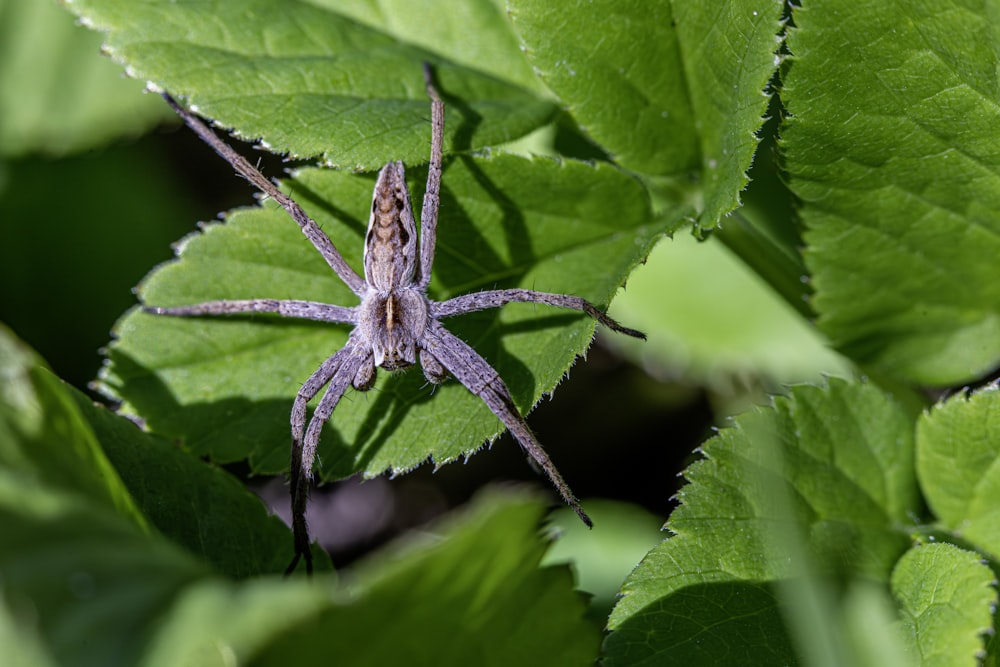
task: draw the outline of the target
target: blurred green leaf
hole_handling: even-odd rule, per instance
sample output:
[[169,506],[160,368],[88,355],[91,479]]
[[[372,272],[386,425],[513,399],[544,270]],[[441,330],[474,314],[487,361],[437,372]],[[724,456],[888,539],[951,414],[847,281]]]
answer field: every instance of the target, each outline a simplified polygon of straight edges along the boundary
[[959,394],[938,405],[919,419],[917,430],[917,471],[927,502],[943,527],[995,558],[1000,554],[1000,509],[996,502],[1000,494],[1000,391],[995,384],[968,395]]
[[544,664],[590,664],[596,656],[600,637],[599,629],[583,619],[585,603],[574,591],[566,568],[538,566],[547,545],[537,530],[543,508],[519,493],[484,493],[465,513],[427,529],[420,537],[398,542],[356,566],[340,580],[345,584],[336,588],[297,581],[254,578],[238,585],[206,580],[185,592],[153,641],[145,664],[151,667],[195,664],[325,664],[332,657],[351,665],[407,664],[412,665],[509,665],[528,655]]
[[996,76],[999,48],[995,10],[955,0],[923,5],[869,3],[842,12],[843,3],[822,0],[796,10],[788,45],[794,57],[781,94],[790,112],[781,131],[792,190],[804,201],[801,213],[807,228],[806,260],[812,274],[820,327],[847,357],[922,384],[949,385],[979,377],[1000,362],[1000,147],[995,130],[1000,122],[1000,85]]
[[[448,100],[446,148],[454,152],[513,140],[548,122],[555,110],[552,104],[512,84],[447,61],[434,53],[403,42],[382,30],[364,26],[335,11],[295,0],[226,0],[210,3],[177,3],[164,0],[140,3],[118,0],[67,0],[68,6],[95,28],[106,32],[106,48],[133,76],[182,97],[198,112],[249,139],[261,138],[269,150],[301,156],[320,155],[331,164],[372,171],[391,159],[415,163],[427,160],[429,106],[420,63],[432,61],[441,91]],[[523,57],[513,50],[508,57],[521,62]]]
[[3,575],[4,601],[13,614],[25,609],[37,620],[37,632],[59,664],[90,665],[137,664],[145,639],[180,586],[206,574],[203,568],[186,555],[150,534],[114,470],[102,454],[95,437],[61,383],[48,373],[32,354],[4,330],[0,332],[0,472],[0,571]]
[[788,541],[802,539],[809,569],[817,574],[854,573],[887,581],[893,565],[908,545],[908,535],[901,529],[918,507],[913,465],[912,420],[891,399],[873,387],[832,380],[827,388],[794,387],[787,398],[776,398],[773,406],[742,415],[703,447],[704,457],[684,472],[689,484],[678,493],[681,503],[666,525],[675,534],[649,553],[622,588],[623,595],[608,621],[612,633],[605,642],[609,664],[634,664],[661,654],[685,664],[727,661],[748,664],[794,660],[772,584],[801,574],[805,566],[788,549]]
[[167,114],[158,100],[138,94],[143,86],[123,78],[119,69],[97,57],[100,41],[97,35],[75,26],[72,17],[50,0],[0,0],[0,155],[15,156],[30,152],[63,153],[82,150],[103,144],[118,136],[139,134]]
[[[443,298],[481,289],[516,286],[577,294],[604,306],[670,222],[653,219],[636,182],[611,167],[503,155],[452,162],[445,172],[433,297]],[[105,391],[125,401],[124,410],[143,417],[154,431],[180,439],[195,452],[223,462],[247,458],[256,472],[286,471],[289,445],[288,414],[301,383],[346,340],[348,328],[268,317],[212,318],[172,318],[132,312],[119,322],[102,381]],[[408,470],[429,459],[441,464],[471,453],[499,433],[499,421],[483,403],[455,381],[430,389],[419,372],[383,376],[375,390],[364,396],[350,393],[342,400],[319,448],[323,478]],[[270,205],[231,213],[225,225],[211,225],[181,244],[180,261],[160,267],[139,289],[146,305],[168,306],[216,299],[295,298],[350,305],[357,302],[282,210]],[[583,354],[591,343],[595,323],[579,314],[514,303],[504,309],[448,320],[447,325],[496,365],[522,411],[528,409],[557,384],[577,356]],[[291,188],[352,264],[359,262],[373,179],[324,170],[303,170]]]
[[[97,447],[98,442],[113,453],[114,463],[140,494],[140,507],[158,527],[184,541],[184,529],[168,520],[194,522],[187,528],[200,530],[205,554],[210,560],[220,549],[244,547],[251,562],[269,523],[259,505],[228,529],[213,518],[226,509],[206,510],[206,517],[191,516],[189,504],[205,500],[235,504],[227,495],[248,496],[244,488],[233,489],[234,483],[197,470],[206,466],[182,452],[170,453],[168,444],[141,434],[135,427],[93,405],[48,374],[36,357],[5,331],[0,332],[0,492],[0,571],[3,575],[3,614],[24,619],[27,643],[19,639],[25,658],[43,654],[31,648],[34,635],[60,665],[143,664],[151,637],[192,614],[204,624],[198,632],[175,638],[162,651],[168,665],[193,664],[180,659],[208,633],[212,638],[199,646],[201,664],[223,664],[236,651],[222,643],[229,632],[242,636],[245,644],[256,645],[294,619],[326,598],[319,589],[282,581],[256,584],[254,589],[269,589],[255,607],[242,606],[254,593],[239,595],[231,584],[227,596],[232,605],[210,616],[204,603],[192,609],[191,597],[205,599],[198,586],[214,590],[222,586],[201,563],[157,535],[150,535],[114,470]],[[118,496],[116,511],[95,479]],[[284,561],[288,561],[289,531],[283,528]],[[48,460],[44,469],[28,465],[31,458]],[[240,529],[254,522],[264,526],[241,534]],[[0,643],[7,661],[15,649]],[[222,484],[222,489],[205,488],[209,481]],[[0,617],[0,641],[5,631]],[[121,465],[129,457],[133,466]]]
[[[610,315],[647,333],[648,341],[638,342],[608,336],[607,343],[634,359],[655,376],[684,378],[726,394],[762,378],[768,384],[820,381],[823,376],[850,376],[850,365],[825,345],[821,335],[762,282],[760,278],[713,237],[700,242],[687,233],[658,242],[645,263],[630,274],[627,286],[612,304]],[[671,284],[677,289],[664,289]]]
[[825,631],[841,631],[846,641],[841,645],[848,651],[850,663],[835,662],[836,656],[831,654],[828,663],[833,667],[843,664],[853,664],[859,667],[912,667],[913,662],[907,654],[902,635],[898,632],[899,614],[896,602],[885,583],[859,578],[852,581],[843,593],[828,588],[833,609],[831,614],[820,620],[821,628],[812,627],[813,635],[800,638],[815,649],[809,656],[817,656],[825,647],[814,640],[814,636]]
[[755,136],[768,103],[764,90],[777,65],[776,54],[783,3],[777,0],[730,1],[709,3],[608,0],[584,3],[554,3],[543,0],[510,0],[511,18],[525,45],[528,58],[581,126],[623,167],[648,174],[695,178],[702,227],[716,227],[723,215],[736,208],[758,140]]
[[583,618],[587,603],[574,590],[569,568],[538,566],[548,546],[539,534],[542,505],[511,493],[482,493],[468,510],[418,537],[405,540],[351,570],[350,604],[334,605],[271,644],[254,665],[288,665],[290,655],[300,664],[322,664],[333,656],[351,665],[510,665],[525,662],[542,665],[591,665],[600,644],[600,628]]
[[932,544],[912,549],[902,557],[893,572],[891,583],[902,613],[901,627],[912,663],[924,666],[979,665],[984,655],[983,637],[992,630],[992,615],[996,604],[995,575],[979,555],[948,544]]
[[623,581],[648,551],[662,539],[662,519],[636,505],[603,499],[588,499],[585,504],[587,513],[594,521],[593,528],[585,526],[571,509],[566,507],[555,510],[548,515],[549,530],[556,538],[543,560],[544,565],[570,563],[576,575],[578,590],[591,595],[589,616],[603,625],[614,604]]
[[[194,518],[205,542],[243,544],[252,563],[269,521],[256,505],[237,516],[232,484],[182,461],[182,453],[72,396],[42,368],[34,355],[4,331],[0,333],[0,472],[0,566],[4,588],[0,604],[0,645],[6,659],[23,658],[19,665],[46,665],[47,653],[60,665],[243,665],[263,651],[258,664],[313,664],[317,656],[335,655],[349,664],[380,664],[379,656],[410,664],[512,664],[517,656],[531,655],[562,664],[588,664],[595,658],[600,639],[599,629],[583,618],[586,603],[574,590],[567,567],[539,567],[548,545],[539,529],[543,507],[536,499],[514,492],[484,494],[463,516],[425,531],[421,538],[398,544],[359,566],[334,589],[328,576],[308,581],[263,577],[234,582],[213,576],[206,566],[158,535],[144,532],[137,521],[107,501],[107,491],[95,487],[95,477],[112,489],[121,484],[100,453],[78,443],[105,443],[153,519],[183,544],[188,536],[170,524],[192,519],[181,495],[165,481],[189,474],[190,503],[221,501],[237,526],[230,530],[210,518]],[[58,465],[46,475],[26,463],[44,455]],[[15,628],[22,633],[15,648],[5,645]],[[217,545],[201,552],[218,561]],[[221,483],[221,490],[206,489],[210,483]],[[159,508],[152,496],[162,492]]]
[[[23,486],[31,488],[56,487],[64,494],[79,498],[127,521],[141,534],[147,526],[127,490],[100,448],[99,442],[68,394],[67,389],[44,365],[39,359],[4,327],[0,326],[0,469],[7,491]],[[38,509],[26,505],[18,508],[33,512]]]
[[3,652],[4,658],[9,664],[19,667],[56,667],[57,663],[45,646],[33,622],[35,619],[25,610],[18,610],[19,614],[12,610],[3,598],[0,598],[0,648]]
[[[290,530],[277,517],[269,515],[263,503],[238,480],[222,470],[207,464],[163,439],[140,431],[133,423],[90,401],[80,393],[70,389],[70,393],[101,443],[103,450],[125,483],[143,514],[160,532],[228,576],[237,578],[270,573],[283,573],[293,554]],[[330,569],[329,555],[314,545],[314,559],[320,569]]]
[[[248,579],[238,583],[216,579],[206,579],[186,588],[179,593],[170,611],[161,621],[147,645],[142,665],[146,667],[186,667],[190,665],[228,667],[235,664],[252,664],[252,657],[296,626],[305,623],[332,604],[333,596],[325,578],[317,582],[266,577]],[[291,653],[286,658],[298,664],[306,664]],[[367,628],[366,633],[377,632],[376,628]]]

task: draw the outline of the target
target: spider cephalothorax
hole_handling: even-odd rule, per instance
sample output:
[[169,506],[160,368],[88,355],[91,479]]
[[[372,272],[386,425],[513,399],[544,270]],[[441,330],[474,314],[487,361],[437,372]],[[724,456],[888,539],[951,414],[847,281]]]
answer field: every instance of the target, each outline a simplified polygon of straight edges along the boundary
[[[442,160],[444,105],[432,82],[430,68],[424,68],[427,91],[432,101],[432,145],[427,184],[421,212],[421,233],[419,239],[401,162],[389,162],[380,172],[374,190],[370,220],[365,239],[363,279],[348,265],[334,245],[299,205],[220,139],[201,121],[164,93],[164,97],[188,125],[248,180],[285,209],[338,276],[360,298],[359,306],[349,307],[306,301],[265,299],[211,302],[171,308],[147,307],[146,311],[160,315],[193,316],[269,312],[288,317],[355,325],[344,346],[325,361],[300,387],[291,412],[292,446],[290,478],[295,555],[287,571],[292,571],[304,556],[308,572],[312,569],[305,510],[320,431],[349,386],[362,391],[372,388],[378,367],[392,371],[419,363],[427,379],[438,384],[453,376],[488,405],[529,455],[543,469],[563,498],[589,526],[590,520],[516,408],[505,384],[487,361],[442,325],[440,319],[517,302],[532,302],[582,311],[615,331],[644,339],[642,333],[623,327],[581,297],[519,289],[500,289],[467,294],[439,302],[426,297],[434,260]],[[327,387],[308,422],[306,404]]]

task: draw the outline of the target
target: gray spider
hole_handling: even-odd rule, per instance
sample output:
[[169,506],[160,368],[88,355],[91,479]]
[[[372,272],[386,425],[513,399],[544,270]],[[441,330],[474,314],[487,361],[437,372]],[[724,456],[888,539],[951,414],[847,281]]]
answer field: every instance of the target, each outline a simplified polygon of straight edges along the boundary
[[[292,445],[290,475],[294,556],[285,573],[292,573],[303,556],[309,573],[312,565],[305,511],[320,432],[349,386],[364,392],[374,385],[377,366],[390,371],[408,368],[419,361],[426,379],[437,385],[451,375],[487,404],[530,456],[541,467],[565,501],[589,527],[592,523],[517,409],[505,384],[486,360],[442,325],[440,319],[517,302],[531,302],[582,311],[616,332],[643,339],[643,333],[622,326],[580,297],[521,289],[488,290],[437,302],[426,296],[434,262],[444,126],[444,104],[435,87],[429,65],[424,65],[424,76],[432,110],[432,141],[427,183],[421,213],[421,231],[419,244],[402,162],[389,162],[378,174],[365,241],[363,279],[346,262],[335,246],[300,206],[167,93],[162,95],[189,127],[252,184],[283,207],[337,275],[360,299],[359,306],[349,307],[308,301],[263,299],[219,301],[169,308],[147,306],[145,312],[173,316],[198,316],[272,312],[286,317],[355,325],[344,346],[324,362],[300,387],[291,410]],[[327,388],[307,424],[307,405],[323,388]]]

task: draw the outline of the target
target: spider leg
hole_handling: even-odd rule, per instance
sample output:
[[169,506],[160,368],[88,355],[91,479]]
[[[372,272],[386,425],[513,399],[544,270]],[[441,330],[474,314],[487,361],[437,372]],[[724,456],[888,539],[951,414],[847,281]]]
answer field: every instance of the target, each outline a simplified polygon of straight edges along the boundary
[[432,130],[431,153],[427,182],[420,215],[420,279],[417,288],[425,290],[430,281],[435,253],[437,220],[438,216],[440,184],[441,180],[444,124],[444,104],[434,85],[432,72],[428,63],[424,63],[424,75],[427,93],[432,101]]
[[[309,487],[321,429],[332,414],[342,396],[358,375],[359,369],[370,361],[371,354],[362,352],[353,333],[343,348],[326,360],[306,381],[300,389],[294,401],[291,416],[292,443],[290,473],[290,489],[292,509],[292,524],[295,554],[285,573],[293,572],[301,557],[305,559],[307,573],[312,573],[312,558],[309,546],[309,535],[305,517]],[[327,389],[306,428],[307,404],[325,385]]]
[[646,339],[645,333],[625,327],[599,310],[596,306],[580,297],[563,294],[557,294],[521,289],[504,289],[465,294],[442,302],[433,303],[431,309],[432,315],[436,318],[443,318],[486,309],[500,307],[511,302],[530,302],[577,310],[587,314],[614,331],[637,338]]
[[355,309],[334,305],[315,302],[296,300],[255,299],[253,300],[223,300],[206,302],[187,306],[171,307],[157,307],[149,306],[142,308],[146,312],[158,315],[181,316],[190,317],[206,315],[223,315],[253,313],[276,313],[285,317],[337,323],[356,323]]
[[480,397],[504,424],[529,456],[540,466],[564,500],[576,513],[586,525],[592,527],[592,521],[582,508],[558,470],[532,432],[514,404],[509,391],[496,371],[469,345],[450,332],[439,322],[434,321],[429,325],[423,348],[432,356],[472,393]]
[[163,93],[163,97],[193,131],[234,167],[240,175],[265,194],[280,204],[300,227],[303,233],[345,284],[356,294],[362,294],[365,288],[364,282],[345,260],[332,242],[320,228],[291,197],[280,191],[274,183],[266,177],[245,158],[221,140],[197,117],[178,103],[168,93]]

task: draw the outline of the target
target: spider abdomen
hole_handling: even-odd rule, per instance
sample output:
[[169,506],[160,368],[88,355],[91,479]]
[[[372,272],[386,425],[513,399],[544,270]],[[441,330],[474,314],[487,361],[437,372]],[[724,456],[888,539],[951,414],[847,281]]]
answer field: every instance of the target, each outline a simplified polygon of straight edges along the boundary
[[417,233],[404,174],[404,168],[402,162],[389,162],[379,173],[373,195],[371,214],[365,240],[364,263],[365,279],[369,286],[379,290],[393,290],[412,283],[417,264]]

